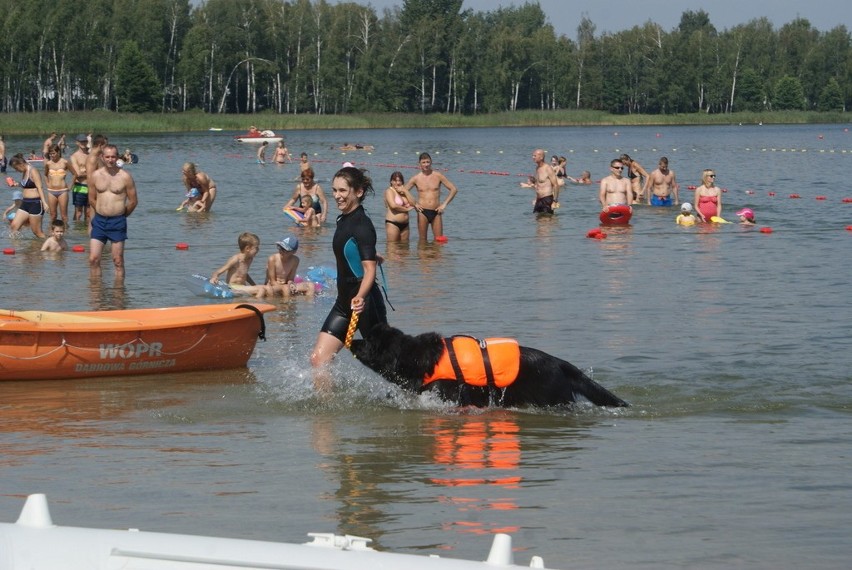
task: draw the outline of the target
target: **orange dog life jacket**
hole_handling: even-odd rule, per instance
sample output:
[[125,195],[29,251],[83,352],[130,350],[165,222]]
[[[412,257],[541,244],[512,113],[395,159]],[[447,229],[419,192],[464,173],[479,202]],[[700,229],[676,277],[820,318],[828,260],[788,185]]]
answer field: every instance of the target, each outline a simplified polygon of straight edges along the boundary
[[502,389],[514,382],[518,375],[520,363],[520,349],[516,340],[503,338],[477,339],[467,336],[456,336],[443,339],[444,350],[434,370],[424,378],[424,386],[436,380],[454,380],[481,387],[492,386]]

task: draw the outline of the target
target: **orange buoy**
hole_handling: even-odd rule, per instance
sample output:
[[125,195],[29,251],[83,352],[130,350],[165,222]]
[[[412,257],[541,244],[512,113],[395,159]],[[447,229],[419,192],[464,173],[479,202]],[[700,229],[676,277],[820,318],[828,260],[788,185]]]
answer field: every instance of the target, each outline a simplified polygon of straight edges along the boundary
[[75,252],[85,252],[85,249],[83,245],[75,245],[72,247],[72,251]]
[[846,227],[847,232],[848,231],[852,231],[852,225],[850,225]]
[[595,236],[600,234],[603,231],[599,228],[594,228],[590,230],[589,230],[586,235],[587,238],[595,238]]
[[852,203],[852,198],[843,198],[842,201],[844,203]]
[[594,239],[602,240],[607,238],[607,234],[603,232],[600,232],[594,236]]
[[755,192],[752,190],[746,190],[745,193],[749,195],[753,195]]
[[4,248],[3,253],[5,255],[14,255],[15,253],[15,249],[13,248]]
[[790,193],[789,198],[793,199],[797,199],[801,197],[800,196],[799,194],[791,194]]
[[773,232],[772,228],[770,227],[763,227],[758,230],[762,233],[769,234]]
[[696,188],[696,186],[694,185],[688,185],[687,188],[689,190],[695,190]]
[[184,242],[180,242],[176,244],[176,249],[179,250],[185,250],[189,249],[189,244],[188,244]]
[[440,243],[444,243],[448,242],[448,240],[447,236],[443,235],[442,235],[435,238],[435,241]]
[[825,196],[816,196],[816,198],[814,199],[821,201],[825,200],[828,198]]
[[775,196],[776,194],[776,193],[771,191],[767,193],[769,194],[767,195],[771,196]]

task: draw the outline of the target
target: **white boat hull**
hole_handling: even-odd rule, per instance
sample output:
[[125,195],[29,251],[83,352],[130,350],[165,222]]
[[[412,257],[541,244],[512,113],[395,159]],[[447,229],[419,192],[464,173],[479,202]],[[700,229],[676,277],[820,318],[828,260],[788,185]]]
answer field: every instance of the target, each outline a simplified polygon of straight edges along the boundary
[[273,143],[279,142],[284,139],[282,136],[260,137],[247,137],[235,137],[235,141],[243,143],[253,143],[260,144],[264,142]]
[[[0,570],[201,570],[257,569],[270,570],[378,570],[386,569],[425,570],[452,570],[519,569],[514,564],[510,536],[503,534],[496,535],[487,560],[483,562],[424,556],[378,552],[368,547],[369,539],[328,534],[311,534],[313,543],[295,544],[148,532],[136,530],[110,530],[57,526],[53,524],[44,495],[30,495],[16,523],[0,523]],[[545,568],[542,558],[532,556],[529,568]]]

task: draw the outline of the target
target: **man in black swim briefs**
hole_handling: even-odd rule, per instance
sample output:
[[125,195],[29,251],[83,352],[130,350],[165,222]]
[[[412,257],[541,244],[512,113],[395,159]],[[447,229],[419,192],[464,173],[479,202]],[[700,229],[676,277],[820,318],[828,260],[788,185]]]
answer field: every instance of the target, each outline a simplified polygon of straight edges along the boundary
[[[419,163],[421,172],[412,177],[405,185],[402,190],[408,200],[415,205],[418,215],[419,241],[426,242],[428,229],[431,225],[434,238],[443,238],[443,213],[448,204],[453,200],[458,191],[455,185],[446,178],[442,173],[432,170],[432,160],[429,154],[424,152],[419,155]],[[448,192],[447,198],[442,202],[440,198],[440,189],[442,185],[447,188]],[[417,188],[417,201],[413,199],[410,193],[411,188]]]

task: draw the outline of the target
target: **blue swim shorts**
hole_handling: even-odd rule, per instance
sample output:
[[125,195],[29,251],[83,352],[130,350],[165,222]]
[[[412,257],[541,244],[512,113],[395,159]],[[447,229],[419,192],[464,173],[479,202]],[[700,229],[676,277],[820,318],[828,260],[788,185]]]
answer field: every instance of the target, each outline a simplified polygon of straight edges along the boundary
[[663,206],[665,207],[674,205],[671,196],[662,197],[655,195],[651,195],[651,206]]
[[122,242],[127,240],[127,223],[125,215],[107,217],[99,214],[95,214],[92,220],[91,239],[95,239],[104,243],[108,241],[115,242]]

